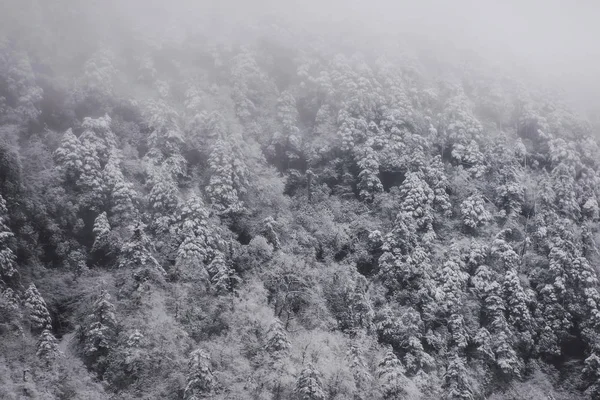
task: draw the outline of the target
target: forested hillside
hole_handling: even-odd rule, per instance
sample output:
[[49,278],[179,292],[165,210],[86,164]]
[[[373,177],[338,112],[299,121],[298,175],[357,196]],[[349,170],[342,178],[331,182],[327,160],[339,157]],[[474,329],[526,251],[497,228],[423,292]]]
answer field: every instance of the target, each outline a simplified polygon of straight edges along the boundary
[[595,126],[575,114],[559,95],[483,62],[434,55],[397,37],[357,36],[340,29],[295,31],[296,27],[276,18],[220,26],[224,21],[200,17],[191,27],[163,15],[135,24],[120,20],[118,10],[60,2],[22,1],[0,26],[0,399],[291,399],[296,400],[481,399],[600,399],[600,288],[598,280],[600,228],[600,149]]

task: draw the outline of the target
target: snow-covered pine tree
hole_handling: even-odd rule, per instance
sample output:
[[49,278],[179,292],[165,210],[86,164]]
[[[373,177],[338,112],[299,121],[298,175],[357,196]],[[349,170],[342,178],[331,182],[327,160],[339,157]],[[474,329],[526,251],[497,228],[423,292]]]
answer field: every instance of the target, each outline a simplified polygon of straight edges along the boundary
[[275,250],[281,249],[281,244],[278,236],[273,225],[274,225],[275,221],[272,216],[268,216],[263,222],[264,226],[263,231],[263,235],[269,242]]
[[211,286],[216,293],[226,293],[232,290],[239,278],[237,276],[222,253],[217,253],[207,268],[210,278]]
[[184,400],[197,400],[208,396],[216,391],[218,384],[217,380],[213,373],[211,367],[211,358],[209,353],[202,349],[197,349],[190,353],[188,364],[188,373],[186,382],[186,386],[184,390]]
[[57,340],[49,329],[44,329],[41,334],[38,341],[36,355],[47,365],[45,366],[50,366],[55,359],[60,356],[60,351],[58,347],[58,342]]
[[81,136],[81,166],[79,175],[76,184],[81,192],[81,196],[80,200],[84,206],[92,210],[98,210],[102,209],[106,196],[103,179],[102,169],[97,147],[99,142],[93,131],[86,131],[86,136]]
[[0,281],[14,277],[17,273],[16,257],[11,247],[11,242],[15,236],[8,226],[8,212],[4,198],[0,194]]
[[197,236],[192,230],[188,230],[186,235],[183,241],[178,248],[177,251],[175,266],[179,274],[186,273],[192,273],[199,276],[201,280],[208,282],[210,278],[204,264],[209,260],[209,251],[206,246],[206,242]]
[[479,194],[475,194],[470,196],[461,203],[460,208],[464,225],[472,229],[475,229],[488,223],[493,218],[490,212],[486,210],[483,197]]
[[105,358],[113,347],[116,337],[118,324],[117,324],[115,308],[111,301],[111,296],[106,290],[102,289],[100,294],[93,304],[91,312],[86,318],[85,322],[80,332],[80,338],[85,356],[92,364],[103,363]]
[[358,177],[359,179],[357,186],[361,199],[365,201],[372,201],[376,193],[383,192],[384,189],[379,177],[379,162],[377,158],[377,153],[372,148],[372,143],[368,140],[365,144],[360,146],[361,151],[355,151],[355,158],[357,158],[357,164],[360,170]]
[[93,229],[94,237],[94,242],[92,246],[92,251],[104,251],[108,250],[109,245],[111,228],[108,220],[106,212],[103,212],[95,218]]
[[468,376],[464,361],[457,353],[453,355],[451,355],[443,377],[443,382],[442,386],[443,390],[443,400],[471,400],[475,398],[473,391],[467,377]]
[[218,139],[214,145],[208,161],[209,163],[210,179],[206,188],[206,191],[213,206],[220,215],[228,215],[240,213],[244,208],[243,202],[240,197],[246,192],[248,184],[247,178],[248,172],[246,167],[241,158],[240,152],[235,150],[230,143],[222,139]]
[[123,245],[118,265],[121,269],[125,268],[134,270],[141,269],[151,270],[157,272],[161,275],[165,274],[164,270],[150,251],[151,243],[144,231],[144,227],[142,223],[137,223],[133,230],[133,234],[125,244]]
[[287,334],[283,325],[279,319],[276,319],[271,325],[267,334],[267,338],[266,349],[273,357],[277,358],[281,356],[289,351],[291,347],[291,343],[288,339]]
[[134,204],[134,200],[136,196],[131,184],[125,180],[120,165],[120,157],[116,151],[112,151],[104,168],[103,173],[105,192],[107,193],[110,212],[110,222],[116,226],[125,226],[133,221],[136,217],[137,211]]
[[372,381],[373,381],[373,377],[370,372],[359,343],[352,343],[349,348],[346,354],[346,359],[352,372],[356,386],[360,392],[366,392],[369,388]]
[[534,321],[529,308],[529,304],[533,302],[529,295],[522,287],[521,282],[515,269],[508,269],[505,274],[503,282],[503,296],[506,306],[506,311],[508,323],[516,329],[517,342],[518,346],[524,351],[530,351],[534,345],[535,326]]
[[296,383],[296,392],[300,397],[301,400],[326,400],[326,395],[323,386],[321,374],[310,362],[301,372]]
[[27,310],[31,325],[32,330],[36,331],[40,331],[51,328],[52,321],[45,302],[34,283],[32,282],[24,294],[24,303]]
[[378,363],[377,374],[383,394],[383,398],[387,400],[392,399],[400,398],[406,394],[408,380],[404,374],[404,368],[401,362],[392,351],[388,351],[383,359]]
[[63,174],[67,182],[73,183],[77,181],[83,165],[83,149],[82,144],[78,137],[74,135],[72,129],[70,128],[63,134],[60,145],[54,153],[54,158],[56,163]]
[[178,188],[176,183],[171,174],[162,170],[154,176],[152,188],[149,194],[149,206],[153,220],[151,227],[158,232],[168,232],[170,227],[175,223],[179,205]]

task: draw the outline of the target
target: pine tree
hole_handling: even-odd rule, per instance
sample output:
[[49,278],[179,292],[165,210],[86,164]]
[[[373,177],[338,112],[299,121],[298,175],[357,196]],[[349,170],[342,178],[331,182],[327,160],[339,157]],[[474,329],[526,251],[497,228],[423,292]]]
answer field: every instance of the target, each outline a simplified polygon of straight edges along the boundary
[[106,165],[110,157],[117,147],[117,140],[115,134],[112,132],[111,127],[112,119],[106,113],[103,117],[95,118],[86,117],[83,121],[82,126],[84,130],[80,137],[81,143],[89,142],[93,144],[98,155],[99,161],[102,166]]
[[280,357],[291,349],[291,344],[287,337],[287,334],[283,325],[279,319],[276,319],[271,325],[267,334],[267,339],[266,348],[269,353],[274,357]]
[[108,197],[110,210],[110,220],[116,226],[125,226],[136,218],[136,210],[134,204],[134,200],[136,196],[135,192],[132,188],[130,183],[126,181],[121,170],[120,163],[120,158],[116,151],[112,151],[104,168],[103,175],[105,187],[105,191]]
[[41,334],[38,342],[36,356],[45,362],[46,366],[50,366],[55,359],[60,356],[60,352],[58,348],[58,342],[50,330],[44,329]]
[[506,308],[502,295],[502,288],[497,279],[497,276],[485,266],[480,266],[476,274],[473,278],[473,282],[478,295],[482,302],[482,324],[489,332],[490,341],[486,343],[493,351],[496,364],[505,375],[512,378],[520,376],[522,364],[513,346],[513,334],[509,327],[505,317],[505,312]]
[[153,218],[152,227],[159,232],[167,232],[175,222],[179,204],[178,191],[177,184],[170,174],[163,171],[155,176],[152,188],[149,195],[149,205]]
[[383,393],[383,399],[396,399],[406,394],[406,389],[408,381],[404,374],[404,369],[400,361],[392,351],[388,351],[382,361],[378,364],[377,375],[380,382]]
[[123,245],[119,263],[119,268],[153,270],[164,276],[165,271],[151,253],[149,249],[151,245],[150,241],[144,232],[144,226],[139,222],[134,228],[133,233],[129,240]]
[[144,339],[144,335],[137,329],[135,329],[129,336],[127,340],[127,346],[131,348],[137,348],[142,347],[142,343]]
[[176,110],[169,106],[165,101],[161,100],[155,101],[153,100],[148,102],[145,114],[148,124],[152,131],[148,138],[148,142],[151,152],[155,152],[166,158],[180,155],[184,141],[184,135],[180,127],[179,120],[179,116]]
[[359,345],[355,343],[350,345],[346,355],[346,359],[352,372],[356,386],[359,392],[366,392],[370,387],[371,382],[373,378],[369,370],[361,349]]
[[557,206],[559,211],[563,216],[577,220],[580,216],[581,211],[576,197],[575,182],[574,176],[576,172],[563,163],[561,163],[553,169],[552,174],[553,188],[556,194]]
[[437,155],[423,168],[424,176],[426,181],[433,192],[433,206],[445,216],[451,216],[451,207],[452,207],[447,190],[449,183],[444,169],[444,165],[441,156]]
[[451,356],[444,375],[442,387],[444,391],[442,399],[447,400],[471,400],[475,398],[471,387],[467,379],[467,371],[464,362],[458,354],[455,354]]
[[489,222],[492,218],[491,214],[486,209],[484,200],[482,196],[478,194],[470,196],[461,203],[460,208],[464,225],[472,229],[475,229]]
[[107,101],[112,96],[114,87],[113,86],[117,71],[113,63],[115,55],[110,49],[103,47],[95,52],[86,62],[84,66],[84,84],[87,91],[86,95]]
[[423,230],[427,231],[432,229],[433,215],[433,211],[432,204],[435,197],[433,192],[423,179],[422,174],[410,172],[400,187],[400,193],[403,199],[401,206],[401,210],[411,216],[416,222],[418,227]]
[[232,148],[230,144],[220,138],[213,147],[209,160],[210,179],[206,189],[208,195],[213,206],[220,215],[227,215],[239,213],[243,210],[244,206],[240,198],[246,191],[248,185],[247,178],[248,173],[239,152]]
[[581,320],[582,334],[588,341],[595,344],[598,339],[598,331],[600,328],[600,294],[598,290],[599,279],[596,270],[585,257],[578,256],[574,259],[569,270],[569,289],[566,294],[569,311],[577,318]]
[[422,371],[427,372],[435,366],[435,359],[425,351],[422,341],[423,337],[422,333],[424,326],[421,316],[416,310],[409,308],[400,318],[399,324],[402,329],[401,338],[402,336],[401,344],[402,343],[401,349],[404,354],[402,358],[408,374],[414,375]]
[[63,135],[59,148],[54,153],[54,159],[68,181],[75,182],[81,173],[81,169],[83,166],[83,149],[81,141],[73,133],[70,127]]
[[521,210],[524,199],[524,188],[519,181],[520,170],[515,164],[507,164],[500,167],[498,174],[498,181],[496,185],[496,192],[499,204],[499,207],[503,209],[507,216],[517,215]]
[[81,163],[80,173],[76,183],[81,192],[81,201],[85,207],[95,210],[100,210],[105,200],[104,182],[102,174],[102,170],[97,145],[98,141],[92,131],[86,131],[87,135],[81,138]]
[[[212,247],[215,243],[216,240],[215,235],[208,222],[209,217],[209,213],[200,197],[193,195],[185,202],[181,208],[177,219],[179,235],[182,241],[190,232],[194,234],[208,245]],[[210,254],[211,257],[215,255]]]
[[274,221],[273,217],[269,216],[263,222],[264,226],[263,230],[263,234],[276,251],[281,248],[281,244],[278,236],[275,230],[273,225],[275,221]]
[[238,279],[235,273],[229,265],[223,254],[217,254],[208,266],[208,270],[210,277],[211,286],[216,293],[225,293],[231,291]]
[[212,371],[210,366],[211,360],[210,355],[202,349],[197,349],[190,353],[188,364],[188,369],[187,382],[184,391],[184,400],[196,400],[207,396],[214,392],[217,388],[217,380]]
[[574,238],[567,220],[560,219],[550,226],[550,233],[543,243],[548,250],[548,268],[534,270],[534,275],[539,282],[535,289],[538,294],[538,304],[536,318],[540,331],[537,346],[538,351],[550,354],[560,355],[561,349],[561,344],[570,337],[574,322],[574,317],[569,308],[569,292],[573,289],[569,272],[577,255],[577,249],[574,243]]
[[91,313],[87,317],[80,336],[85,356],[93,363],[102,363],[109,352],[113,347],[116,338],[117,330],[117,323],[114,306],[111,302],[111,297],[109,293],[103,289],[93,305]]
[[517,273],[513,268],[506,271],[503,283],[503,295],[506,305],[507,319],[510,325],[516,329],[518,341],[521,348],[526,351],[531,350],[533,343],[533,338],[535,331],[534,321],[529,308],[529,305],[532,301],[523,288]]
[[95,237],[94,242],[92,246],[92,251],[108,250],[110,235],[111,228],[107,217],[106,212],[103,212],[97,216],[94,222],[93,231]]
[[197,236],[194,232],[190,230],[179,247],[177,251],[176,261],[175,265],[178,271],[185,270],[192,270],[199,273],[201,279],[206,281],[210,280],[204,264],[209,260],[208,250],[206,247],[206,242]]
[[595,352],[594,352],[585,359],[583,372],[583,376],[585,380],[588,385],[586,392],[592,397],[590,398],[595,398],[600,395],[600,357],[597,356]]
[[52,321],[45,302],[43,298],[36,288],[35,284],[32,283],[26,291],[24,295],[25,301],[25,306],[28,312],[32,330],[39,331],[51,328]]
[[8,216],[8,211],[6,207],[6,202],[0,194],[0,283],[2,279],[12,278],[17,272],[16,257],[11,248],[11,240],[13,239],[14,235],[7,224]]
[[301,372],[296,384],[296,392],[302,400],[326,400],[326,395],[323,387],[321,373],[311,364],[309,363]]
[[362,151],[358,158],[357,164],[360,170],[358,177],[359,179],[357,186],[360,198],[365,201],[372,201],[375,194],[383,192],[383,186],[379,178],[379,164],[376,153],[372,148],[371,143],[367,142],[365,145],[360,147]]

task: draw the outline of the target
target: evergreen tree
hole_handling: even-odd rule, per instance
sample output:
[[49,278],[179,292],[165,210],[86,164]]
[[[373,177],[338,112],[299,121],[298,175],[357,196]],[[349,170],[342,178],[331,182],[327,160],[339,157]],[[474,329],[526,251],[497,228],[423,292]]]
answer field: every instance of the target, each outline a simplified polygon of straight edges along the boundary
[[28,312],[32,330],[36,331],[40,331],[51,328],[52,321],[45,302],[43,298],[36,287],[32,282],[24,294],[24,298],[25,306]]
[[470,196],[461,203],[460,208],[464,225],[472,229],[475,229],[489,222],[492,218],[491,214],[486,209],[484,200],[481,195],[476,194]]
[[410,172],[400,187],[400,193],[403,199],[401,210],[411,216],[416,222],[418,227],[423,230],[427,231],[432,229],[433,215],[433,211],[432,204],[435,198],[434,194],[430,187],[422,178],[421,174]]
[[467,378],[467,371],[464,362],[460,356],[455,354],[450,357],[449,363],[446,368],[446,371],[443,377],[443,400],[471,400],[475,398],[470,384]]
[[184,135],[180,127],[179,120],[179,116],[176,110],[171,107],[163,100],[152,100],[148,102],[145,113],[151,132],[148,138],[148,144],[150,148],[150,153],[158,153],[160,159],[179,156],[181,152],[184,141]]
[[82,144],[78,137],[74,135],[70,127],[63,135],[60,145],[54,153],[54,159],[66,178],[67,182],[75,182],[81,173],[81,169],[83,166],[83,149]]
[[80,139],[82,144],[88,142],[93,145],[98,156],[100,164],[103,166],[107,163],[109,158],[114,152],[117,146],[117,140],[115,134],[112,132],[111,127],[112,119],[106,114],[103,116],[95,119],[88,117],[84,118],[82,125],[85,131],[81,134]]
[[368,366],[364,358],[363,353],[359,345],[353,342],[349,347],[346,358],[353,375],[355,383],[359,392],[366,392],[370,387],[373,377],[369,371]]
[[115,342],[118,326],[115,313],[115,308],[111,301],[111,296],[104,288],[93,304],[91,312],[87,317],[80,333],[80,338],[83,348],[84,355],[92,364],[100,367],[104,362]]
[[144,232],[143,224],[139,223],[133,228],[133,233],[129,240],[122,247],[119,264],[119,268],[153,270],[164,276],[165,271],[151,253],[149,249],[151,245],[150,241]]
[[596,398],[600,393],[600,357],[597,356],[595,352],[594,352],[585,359],[583,371],[583,376],[585,380],[588,385],[586,391],[592,398]]
[[276,321],[272,323],[267,334],[267,339],[266,348],[269,353],[274,357],[279,357],[283,354],[288,352],[291,348],[291,344],[287,337],[285,329],[283,325],[278,318]]
[[196,275],[199,280],[210,282],[210,276],[207,270],[208,264],[226,247],[220,236],[218,227],[210,224],[208,212],[200,198],[194,195],[187,200],[180,209],[172,229],[171,240],[175,250],[176,267],[179,272],[185,271]]
[[237,276],[228,263],[223,254],[217,254],[208,266],[208,271],[212,288],[217,293],[225,293],[231,291],[238,280]]
[[533,340],[535,329],[533,318],[530,311],[529,306],[532,300],[523,288],[517,273],[513,268],[506,271],[503,283],[503,294],[506,305],[507,319],[510,325],[516,329],[518,341],[522,350],[531,350],[533,344]]
[[310,362],[301,372],[296,384],[296,392],[302,400],[326,400],[326,395],[323,386],[321,374]]
[[11,278],[17,274],[16,256],[11,248],[11,242],[14,237],[14,235],[8,226],[8,211],[6,207],[6,202],[0,194],[0,281],[3,279]]
[[269,216],[263,222],[264,226],[263,230],[263,234],[276,251],[281,248],[281,244],[278,236],[275,230],[273,225],[275,221],[274,221],[273,217]]
[[444,169],[444,164],[440,155],[434,157],[423,169],[425,179],[433,192],[433,206],[445,216],[451,216],[451,207],[452,207],[447,190],[449,186],[449,182]]
[[576,197],[575,182],[574,176],[576,172],[563,163],[561,163],[553,169],[552,173],[553,189],[556,194],[557,206],[559,211],[563,216],[577,220],[580,216],[581,211]]
[[247,178],[248,173],[244,164],[240,157],[239,152],[235,152],[231,145],[225,141],[219,138],[213,147],[209,160],[210,179],[206,189],[208,195],[213,206],[219,214],[224,215],[235,214],[241,212],[244,208],[243,203],[240,197],[245,193],[248,185]]
[[149,195],[149,205],[153,218],[153,222],[151,226],[158,232],[167,232],[171,226],[175,223],[179,202],[178,193],[178,189],[175,181],[170,174],[163,171],[155,176],[152,188]]
[[208,273],[204,265],[209,259],[208,252],[205,242],[201,239],[197,237],[195,233],[190,231],[177,250],[177,256],[175,266],[180,273],[182,269],[189,270],[193,270],[199,274],[201,279],[208,282],[209,278]]
[[121,170],[120,163],[120,158],[116,151],[112,151],[104,168],[103,173],[105,186],[105,190],[108,196],[110,211],[110,220],[116,226],[125,226],[133,221],[136,216],[136,210],[134,205],[134,201],[136,195],[130,183],[126,181]]
[[521,362],[513,346],[513,335],[506,320],[505,315],[506,308],[502,295],[502,288],[498,280],[496,275],[485,266],[480,266],[473,280],[475,288],[482,302],[482,324],[490,334],[489,338],[492,339],[485,344],[490,347],[494,354],[494,358],[497,365],[504,374],[509,377],[519,377],[521,368]]
[[106,212],[103,212],[97,216],[94,222],[93,231],[95,237],[94,242],[92,246],[92,251],[108,250],[110,235],[111,228],[107,217]]
[[498,182],[496,186],[496,191],[499,205],[508,217],[520,213],[524,198],[524,189],[522,185],[519,181],[520,170],[515,164],[508,164],[501,166],[498,172]]
[[379,178],[379,163],[376,156],[376,152],[372,148],[370,142],[361,147],[363,151],[357,162],[357,164],[360,169],[359,176],[358,175],[359,181],[357,185],[361,199],[367,201],[372,201],[375,194],[383,192],[383,186]]
[[211,361],[210,355],[202,349],[197,349],[190,353],[188,364],[188,369],[187,382],[184,391],[184,400],[194,400],[202,398],[214,393],[217,388],[217,380],[213,373],[210,365]]
[[404,374],[404,369],[400,361],[392,351],[388,351],[382,361],[378,364],[377,375],[380,382],[383,393],[383,399],[394,399],[406,395],[406,389],[408,381]]
[[58,348],[58,343],[56,339],[50,330],[46,329],[42,331],[42,332],[38,341],[36,356],[45,362],[46,366],[50,366],[55,359],[60,356],[60,352]]
[[81,142],[81,164],[80,173],[76,182],[81,194],[80,200],[84,206],[94,210],[98,210],[102,208],[105,200],[105,195],[101,164],[97,146],[98,141],[95,135],[92,131],[86,131],[86,136],[80,138]]

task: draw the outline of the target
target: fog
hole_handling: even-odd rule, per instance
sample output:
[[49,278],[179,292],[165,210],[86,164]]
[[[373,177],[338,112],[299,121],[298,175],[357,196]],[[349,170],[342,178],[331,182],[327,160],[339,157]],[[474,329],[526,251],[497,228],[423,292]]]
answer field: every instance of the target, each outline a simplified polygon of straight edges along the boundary
[[[41,24],[50,29],[64,30],[66,36],[72,31],[80,41],[88,34],[105,39],[109,35],[117,43],[123,40],[123,33],[132,27],[164,39],[166,35],[182,35],[196,29],[222,38],[247,34],[245,26],[262,23],[268,18],[281,24],[297,35],[329,33],[373,43],[381,38],[398,38],[443,58],[449,56],[468,64],[474,56],[528,80],[560,88],[586,112],[600,104],[600,84],[597,79],[600,68],[600,47],[596,42],[599,35],[597,22],[600,18],[600,2],[589,0],[570,1],[558,0],[453,0],[392,1],[388,0],[306,0],[301,2],[266,0],[259,1],[225,0],[219,1],[165,0],[87,1],[85,16],[69,9],[82,9],[82,3],[71,1],[49,2],[3,0],[2,29],[13,35],[26,34],[28,25]],[[70,18],[49,18],[65,8]],[[71,23],[89,30],[79,36]]]

